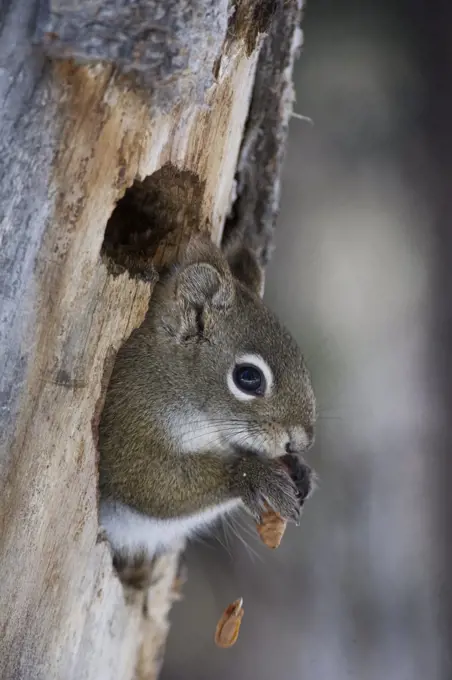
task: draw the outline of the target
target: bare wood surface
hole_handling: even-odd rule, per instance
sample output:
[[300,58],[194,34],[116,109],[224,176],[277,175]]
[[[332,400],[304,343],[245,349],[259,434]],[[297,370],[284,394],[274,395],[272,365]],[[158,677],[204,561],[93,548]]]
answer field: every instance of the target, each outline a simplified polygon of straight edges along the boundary
[[[181,100],[202,104],[206,90],[214,83],[212,64],[220,57],[228,23],[228,0],[100,0],[40,0],[33,41],[43,46],[49,56],[66,59],[73,58],[79,63],[96,62],[113,65],[123,73],[131,74],[142,89],[150,106],[169,109]],[[240,3],[255,5],[255,0]]]
[[[229,206],[232,182],[251,92],[258,50],[248,51],[242,38],[217,45],[216,81],[207,93],[205,106],[177,103],[168,113],[151,113],[150,103],[109,65],[77,65],[69,61],[49,61],[32,41],[36,6],[28,0],[19,0],[2,7],[0,45],[0,173],[1,247],[0,282],[1,306],[0,501],[1,505],[0,676],[6,679],[128,679],[140,672],[140,679],[155,677],[158,652],[167,633],[166,617],[178,555],[166,556],[160,582],[144,618],[142,602],[128,603],[113,570],[108,545],[98,538],[95,430],[101,403],[102,381],[118,347],[143,318],[149,302],[152,284],[131,278],[127,272],[112,275],[100,253],[107,221],[117,201],[135,179],[143,180],[165,166],[159,191],[171,191],[173,177],[184,168],[203,190],[197,193],[199,229],[210,230],[218,241]],[[182,207],[178,228],[160,238],[155,258],[158,263],[171,259],[193,228]],[[139,653],[145,630],[145,646]]]

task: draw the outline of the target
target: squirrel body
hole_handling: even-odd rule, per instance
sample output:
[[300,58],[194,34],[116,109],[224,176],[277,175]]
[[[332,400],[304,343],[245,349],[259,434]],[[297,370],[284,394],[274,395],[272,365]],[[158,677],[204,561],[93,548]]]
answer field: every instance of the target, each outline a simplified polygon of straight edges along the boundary
[[209,528],[218,518],[237,508],[241,504],[237,498],[199,512],[184,517],[170,518],[155,518],[139,512],[124,504],[113,501],[106,501],[101,504],[100,519],[102,524],[107,530],[108,538],[115,551],[119,552],[126,556],[132,556],[143,552],[150,556],[182,541]]
[[128,556],[141,551],[151,556],[211,524],[216,518],[242,505],[257,519],[266,501],[287,520],[297,521],[306,490],[301,498],[295,482],[281,463],[282,456],[300,456],[312,444],[316,407],[310,377],[297,344],[261,300],[262,274],[251,253],[238,246],[223,254],[212,242],[196,239],[189,244],[182,260],[166,272],[157,283],[145,321],[120,348],[112,374],[99,427],[100,521],[115,553]]

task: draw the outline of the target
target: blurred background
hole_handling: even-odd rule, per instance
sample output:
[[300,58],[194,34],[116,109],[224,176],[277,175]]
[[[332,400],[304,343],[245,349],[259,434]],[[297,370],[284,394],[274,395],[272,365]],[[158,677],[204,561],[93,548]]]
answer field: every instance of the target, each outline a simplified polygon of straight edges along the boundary
[[[298,338],[311,370],[320,408],[316,445],[307,458],[320,475],[320,488],[307,505],[300,528],[289,527],[280,548],[273,553],[259,542],[254,526],[243,518],[192,545],[187,553],[189,576],[182,602],[174,607],[162,680],[290,680],[451,680],[452,661],[449,643],[451,600],[447,574],[452,562],[448,527],[451,516],[450,379],[452,375],[452,244],[450,220],[452,209],[452,10],[446,1],[391,0],[310,0],[304,13],[305,46],[295,74],[298,112],[313,119],[314,126],[294,118],[291,123],[275,252],[267,277],[266,300]],[[226,605],[242,595],[246,613],[237,645],[229,650],[218,650],[212,642],[216,623]]]

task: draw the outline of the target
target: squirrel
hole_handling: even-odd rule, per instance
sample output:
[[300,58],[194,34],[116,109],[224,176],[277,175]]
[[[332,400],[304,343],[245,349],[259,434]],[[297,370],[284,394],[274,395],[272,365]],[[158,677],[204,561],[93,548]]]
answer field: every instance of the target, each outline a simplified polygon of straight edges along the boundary
[[99,425],[99,520],[115,556],[122,558],[142,553],[152,557],[209,525],[219,516],[241,505],[258,521],[265,501],[286,520],[298,523],[302,505],[313,489],[314,474],[301,456],[312,445],[316,415],[316,403],[310,377],[301,352],[293,338],[262,301],[263,272],[251,250],[236,244],[223,251],[206,238],[191,239],[182,258],[165,272],[155,286],[146,318],[118,351]]

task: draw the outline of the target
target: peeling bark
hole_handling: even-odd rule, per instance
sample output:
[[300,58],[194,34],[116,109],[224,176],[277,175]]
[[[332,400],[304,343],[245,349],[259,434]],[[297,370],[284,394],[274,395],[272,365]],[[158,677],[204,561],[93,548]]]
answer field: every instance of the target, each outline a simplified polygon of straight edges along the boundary
[[224,236],[225,241],[232,237],[243,240],[258,254],[262,267],[267,264],[271,256],[273,244],[273,234],[279,210],[280,182],[289,124],[294,98],[292,75],[294,64],[302,44],[301,20],[302,0],[283,0],[271,4],[273,10],[268,35],[260,51],[249,114],[244,133],[236,176],[236,198],[225,227]]

